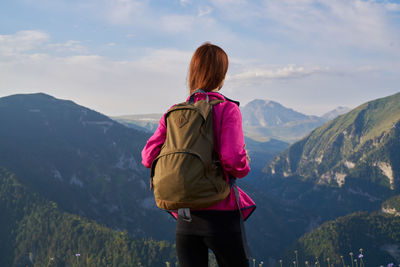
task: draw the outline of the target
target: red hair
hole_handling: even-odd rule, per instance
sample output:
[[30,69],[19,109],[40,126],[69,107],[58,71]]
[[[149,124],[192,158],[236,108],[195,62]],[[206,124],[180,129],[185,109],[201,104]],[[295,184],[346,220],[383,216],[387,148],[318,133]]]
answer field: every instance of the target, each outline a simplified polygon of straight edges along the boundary
[[228,69],[229,64],[227,55],[224,50],[217,46],[210,43],[205,43],[197,48],[193,55],[190,63],[189,72],[188,83],[191,94],[197,89],[201,89],[207,92],[212,91],[213,89],[222,87],[222,83],[225,78],[226,73]]

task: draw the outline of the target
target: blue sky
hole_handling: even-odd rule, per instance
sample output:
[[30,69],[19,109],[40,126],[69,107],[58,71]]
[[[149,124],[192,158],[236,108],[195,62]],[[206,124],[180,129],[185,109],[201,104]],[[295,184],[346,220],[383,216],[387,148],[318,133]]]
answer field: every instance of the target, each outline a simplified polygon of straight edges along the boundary
[[187,94],[186,78],[188,65],[193,51],[206,40],[221,46],[228,54],[231,63],[222,93],[245,104],[255,98],[273,100],[307,114],[320,115],[338,106],[354,107],[366,101],[400,92],[400,1],[322,0],[215,0],[211,1],[175,0],[2,0],[0,6],[0,97],[17,93],[45,92],[58,98],[69,99],[108,115],[147,113],[161,113],[173,104],[184,100]]

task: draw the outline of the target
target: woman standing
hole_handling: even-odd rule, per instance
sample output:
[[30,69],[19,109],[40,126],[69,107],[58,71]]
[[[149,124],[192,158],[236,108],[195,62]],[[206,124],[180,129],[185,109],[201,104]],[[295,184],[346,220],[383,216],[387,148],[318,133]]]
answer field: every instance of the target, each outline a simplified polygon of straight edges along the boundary
[[[187,102],[193,93],[194,102],[205,99],[204,93],[197,93],[198,88],[206,92],[210,100],[222,100],[222,102],[213,106],[212,112],[214,140],[214,149],[219,159],[226,181],[231,184],[230,192],[224,200],[210,207],[190,211],[191,217],[190,221],[174,213],[173,214],[177,220],[176,231],[176,246],[180,267],[208,267],[208,249],[212,250],[220,267],[249,266],[248,259],[248,250],[244,232],[243,221],[248,218],[255,208],[255,204],[248,195],[234,185],[232,177],[241,178],[246,176],[250,170],[249,161],[245,147],[242,126],[242,119],[238,102],[230,100],[219,93],[223,85],[228,66],[228,58],[225,52],[219,47],[209,43],[205,43],[198,48],[191,59],[188,78],[190,92]],[[158,155],[166,139],[166,128],[164,114],[155,133],[148,141],[142,152],[142,162],[145,167],[150,168],[153,162]]]

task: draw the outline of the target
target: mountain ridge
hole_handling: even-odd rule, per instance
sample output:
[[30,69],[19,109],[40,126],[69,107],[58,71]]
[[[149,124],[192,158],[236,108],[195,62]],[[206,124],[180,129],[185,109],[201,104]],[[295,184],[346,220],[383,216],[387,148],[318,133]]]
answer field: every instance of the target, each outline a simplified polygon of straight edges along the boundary
[[339,116],[344,114],[350,111],[351,109],[347,107],[342,106],[338,106],[338,107],[334,109],[323,114],[321,117],[327,120],[327,121],[332,120]]
[[[398,168],[399,160],[394,153],[399,146],[398,140],[400,125],[400,93],[391,96],[368,102],[312,131],[307,137],[294,144],[277,157],[271,163],[265,170],[268,176],[280,176],[284,177],[297,176],[315,180],[318,183],[335,183],[339,186],[343,185],[347,176],[351,174],[355,175],[368,169],[373,173],[380,170],[383,176],[379,178],[384,185],[393,189],[398,186]],[[388,182],[382,181],[384,175]]]
[[272,138],[291,143],[301,138],[307,134],[312,130],[326,122],[326,120],[317,116],[303,114],[290,108],[285,107],[279,103],[269,100],[256,99],[250,102],[241,108],[242,114],[244,134],[249,137],[258,141],[263,141],[267,138]]
[[[74,103],[39,94],[32,98],[28,95],[15,97],[11,106],[9,99],[0,99],[0,123],[4,126],[0,131],[0,162],[18,175],[26,186],[53,201],[62,209],[77,215],[89,218],[116,230],[127,229],[129,236],[134,238],[149,237],[172,240],[173,228],[174,224],[168,214],[162,212],[155,208],[152,193],[147,190],[149,173],[140,163],[140,152],[151,132],[129,129],[103,115]],[[262,257],[270,262],[277,260],[278,253],[304,233],[313,229],[323,222],[360,210],[372,211],[378,209],[383,201],[394,193],[386,183],[376,186],[347,177],[342,187],[322,183],[318,184],[314,179],[305,179],[298,174],[292,173],[285,178],[282,171],[271,177],[260,173],[252,180],[238,180],[239,185],[257,201],[258,211],[248,220],[250,244],[257,258]],[[357,137],[352,145],[360,141],[360,136],[379,134],[375,144],[386,139],[387,148],[391,148],[390,153],[380,153],[376,158],[383,159],[397,155],[397,126],[390,129],[395,130],[381,139],[378,130],[381,126],[365,127],[364,123],[371,118],[368,112],[352,115],[359,122],[354,124],[355,131],[347,131]],[[263,143],[246,138],[249,153],[253,159],[251,164],[256,164],[252,171],[267,165],[267,160],[288,144],[272,139]],[[290,156],[289,166],[300,166],[294,159],[302,159],[301,150],[306,143],[306,138],[294,144],[279,156],[286,155]],[[377,174],[378,181],[384,181],[382,169],[386,167],[379,160],[375,166],[371,165],[364,173],[373,170],[372,174]],[[334,140],[343,132],[330,125],[333,134],[327,135],[327,140]],[[386,103],[377,107],[391,107]],[[335,119],[341,121],[347,114]],[[395,206],[391,203],[386,208],[391,209]],[[387,125],[384,120],[373,119]],[[320,168],[330,168],[328,163]],[[29,104],[20,101],[23,97]],[[346,163],[351,167],[352,160]],[[320,130],[315,129],[312,134]]]
[[[167,214],[159,213],[154,204],[152,194],[148,188],[149,171],[141,165],[140,152],[150,134],[125,127],[104,115],[68,100],[60,100],[45,94],[29,94],[25,95],[13,95],[0,99],[0,124],[4,126],[0,131],[0,163],[21,178],[26,185],[59,205],[66,211],[93,219],[114,229],[127,229],[132,236],[146,237],[146,233],[152,233],[152,238],[172,240],[172,233],[157,227],[152,228],[144,219],[146,214],[156,219],[154,224],[173,229],[173,224]],[[135,212],[138,208],[141,212]]]
[[[241,108],[244,135],[252,139],[261,142],[269,141],[269,139],[276,139],[282,141],[291,143],[301,138],[317,127],[330,119],[311,115],[307,115],[286,107],[277,102],[270,100],[254,99]],[[111,118],[129,127],[134,128],[151,133],[155,131],[158,126],[158,122],[163,114],[154,113],[150,114],[143,114],[116,116]],[[337,116],[341,113],[334,110],[327,115],[330,118]]]

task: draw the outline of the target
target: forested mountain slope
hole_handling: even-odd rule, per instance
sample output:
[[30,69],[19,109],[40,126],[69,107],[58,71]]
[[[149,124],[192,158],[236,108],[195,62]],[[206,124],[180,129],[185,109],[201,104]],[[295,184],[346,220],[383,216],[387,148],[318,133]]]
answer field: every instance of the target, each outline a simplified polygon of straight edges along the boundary
[[95,222],[82,217],[61,211],[56,203],[46,200],[30,190],[18,181],[14,174],[0,167],[0,266],[112,266],[165,266],[165,261],[176,262],[175,249],[171,244],[165,241],[154,241],[150,239],[132,240],[125,231],[121,232],[114,231]]
[[316,129],[306,137],[291,146],[273,160],[265,170],[268,178],[286,179],[295,178],[316,184],[339,188],[345,186],[356,193],[369,195],[369,200],[381,199],[380,192],[399,192],[400,188],[400,93],[363,104],[350,112],[335,119]]
[[[347,267],[352,264],[350,253],[353,253],[353,260],[356,259],[359,265],[362,258],[364,266],[385,266],[392,263],[396,266],[400,263],[400,217],[376,212],[371,213],[360,212],[339,218],[325,223],[313,231],[304,235],[287,250],[283,257],[283,261],[287,264],[296,260],[294,251],[297,251],[299,265],[304,266],[305,260],[312,264],[318,259],[321,265],[326,265],[328,260],[337,266],[343,266],[343,261]],[[361,251],[364,256],[359,256]]]
[[[140,152],[150,135],[124,126],[99,113],[66,100],[57,99],[51,96],[39,93],[39,94],[16,95],[0,98],[0,165],[7,168],[18,176],[24,184],[44,197],[57,203],[63,210],[93,219],[114,229],[127,229],[131,236],[171,240],[173,236],[173,223],[169,215],[161,212],[155,207],[152,193],[149,189],[149,172],[141,164]],[[153,224],[148,223],[151,217]]]

